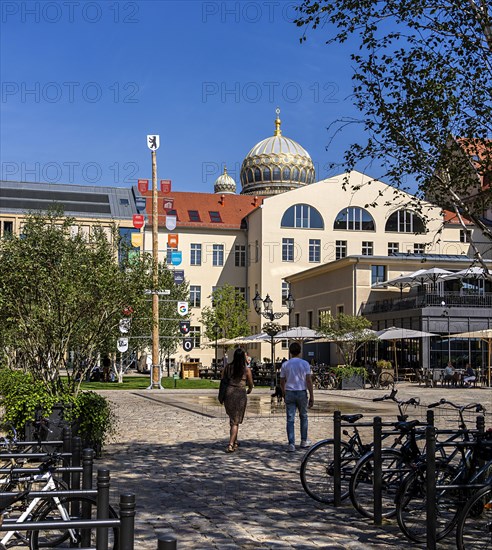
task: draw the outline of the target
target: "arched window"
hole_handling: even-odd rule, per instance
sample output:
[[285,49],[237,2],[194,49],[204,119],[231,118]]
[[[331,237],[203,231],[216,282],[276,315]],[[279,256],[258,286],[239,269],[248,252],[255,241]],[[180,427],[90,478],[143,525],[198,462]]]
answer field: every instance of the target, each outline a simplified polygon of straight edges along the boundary
[[273,181],[280,181],[281,179],[281,172],[280,168],[276,167],[274,167],[273,170]]
[[287,209],[284,214],[281,221],[281,227],[296,228],[319,229],[324,229],[324,224],[322,216],[316,208],[306,204],[296,204]]
[[292,173],[291,177],[292,181],[299,181],[299,169],[295,167],[292,169]]
[[247,170],[247,175],[248,183],[252,183],[253,181],[253,171],[250,169]]
[[283,169],[282,176],[282,181],[290,181],[290,168],[286,167]]
[[266,182],[272,181],[271,176],[271,172],[269,168],[264,168],[263,171],[263,181]]
[[387,232],[418,233],[425,233],[425,226],[423,220],[415,213],[409,210],[402,209],[391,214],[386,223],[385,230]]
[[262,176],[261,171],[260,169],[256,167],[254,170],[254,176],[255,182],[261,182],[262,180]]
[[334,229],[361,231],[375,231],[375,224],[372,217],[365,209],[358,207],[348,207],[339,212],[334,223]]
[[306,181],[306,171],[304,168],[301,170],[300,177],[300,182],[305,183]]

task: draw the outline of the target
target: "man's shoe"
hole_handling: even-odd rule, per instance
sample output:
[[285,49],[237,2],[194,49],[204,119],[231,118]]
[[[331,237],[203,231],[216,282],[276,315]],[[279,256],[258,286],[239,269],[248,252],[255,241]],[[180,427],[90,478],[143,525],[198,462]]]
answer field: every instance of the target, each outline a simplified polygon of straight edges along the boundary
[[312,442],[309,440],[304,440],[306,441],[301,441],[300,447],[303,448],[307,448],[312,446]]
[[295,452],[296,449],[294,444],[289,444],[287,450],[287,452]]

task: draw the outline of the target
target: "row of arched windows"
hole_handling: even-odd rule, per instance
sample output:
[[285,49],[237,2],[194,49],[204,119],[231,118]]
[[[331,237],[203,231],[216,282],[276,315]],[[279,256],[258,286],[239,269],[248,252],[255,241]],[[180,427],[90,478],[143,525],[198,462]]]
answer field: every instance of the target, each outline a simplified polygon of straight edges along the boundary
[[286,167],[282,169],[279,167],[273,167],[273,169],[266,167],[262,169],[258,167],[253,168],[243,168],[241,175],[241,180],[243,187],[248,183],[268,183],[273,181],[298,182],[309,184],[314,183],[314,171],[304,168],[300,169],[296,167],[292,168]]
[[[319,211],[315,208],[306,204],[297,204],[288,208],[282,216],[281,227],[292,228],[324,229],[324,221]],[[374,219],[368,211],[360,207],[347,207],[340,211],[336,217],[334,222],[333,229],[338,230],[367,231],[375,231],[375,225]],[[386,222],[385,229],[386,232],[420,233],[425,233],[425,225],[422,219],[415,213],[406,209],[401,209],[391,214]]]

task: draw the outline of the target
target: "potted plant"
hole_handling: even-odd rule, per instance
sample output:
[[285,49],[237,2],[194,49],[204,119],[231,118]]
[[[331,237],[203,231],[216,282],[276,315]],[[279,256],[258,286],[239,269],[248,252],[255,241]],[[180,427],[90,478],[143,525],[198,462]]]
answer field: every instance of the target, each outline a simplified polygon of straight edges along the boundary
[[358,367],[350,365],[339,365],[333,368],[333,371],[337,377],[339,381],[339,385],[340,389],[364,389],[365,385],[365,369],[362,367]]

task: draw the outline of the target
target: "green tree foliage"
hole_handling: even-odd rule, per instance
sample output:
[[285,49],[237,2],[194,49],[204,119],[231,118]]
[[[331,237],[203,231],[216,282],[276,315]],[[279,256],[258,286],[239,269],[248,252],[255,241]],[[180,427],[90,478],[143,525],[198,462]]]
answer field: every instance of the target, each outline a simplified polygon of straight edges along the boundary
[[203,324],[205,328],[205,335],[210,341],[214,341],[216,336],[215,331],[215,326],[219,327],[218,336],[230,339],[249,334],[249,327],[247,318],[248,310],[247,304],[243,296],[232,286],[227,284],[220,287],[215,288],[211,296],[213,307],[206,306],[202,310],[202,315],[200,320]]
[[[488,239],[492,239],[492,229],[484,223],[482,217],[491,204],[492,198],[489,188],[492,172],[492,5],[489,0],[443,0],[437,3],[426,0],[368,0],[357,2],[350,0],[304,0],[299,7],[297,25],[321,29],[328,34],[328,45],[350,41],[353,46],[351,57],[353,68],[353,101],[363,117],[336,121],[330,129],[335,133],[352,124],[360,124],[368,141],[351,145],[345,155],[345,169],[350,170],[373,163],[385,168],[384,180],[393,185],[396,190],[408,190],[405,183],[411,179],[418,183],[418,191],[413,206],[418,209],[422,198],[429,200],[472,221]],[[375,196],[373,206],[386,198]],[[481,257],[475,245],[476,255]],[[480,181],[486,184],[481,189]]]
[[335,317],[329,316],[324,316],[321,321],[318,331],[335,343],[340,353],[344,359],[345,365],[353,365],[355,361],[357,351],[366,343],[376,339],[374,332],[370,330],[371,322],[363,316],[354,316],[341,313]]
[[[127,255],[114,227],[111,237],[101,228],[94,226],[89,237],[73,230],[75,220],[63,217],[63,212],[54,210],[44,214],[35,214],[28,216],[21,235],[0,240],[0,337],[2,361],[11,367],[20,367],[31,373],[35,380],[43,382],[49,394],[55,396],[78,392],[84,373],[96,364],[101,353],[112,353],[116,351],[120,319],[126,314],[131,316],[130,342],[137,342],[143,347],[150,342],[152,322],[150,296],[144,294],[144,289],[152,289],[152,264],[149,256],[134,257]],[[159,286],[172,290],[169,299],[185,298],[187,291],[186,285],[176,289],[170,271],[160,265]],[[170,338],[162,340],[168,345],[178,340],[178,321],[161,326],[161,332]],[[159,316],[176,318],[176,303],[166,302]],[[59,373],[68,367],[68,379],[63,379]],[[119,252],[122,262],[117,262]]]

